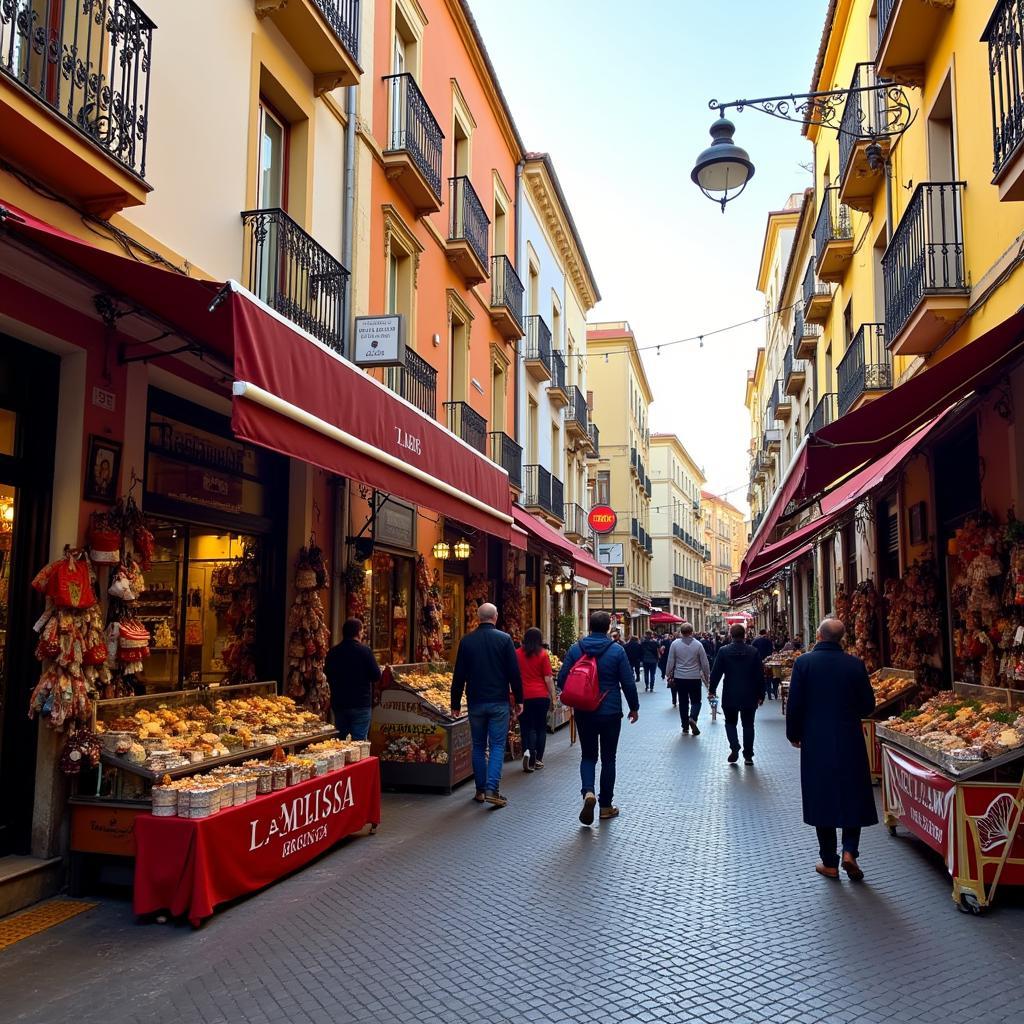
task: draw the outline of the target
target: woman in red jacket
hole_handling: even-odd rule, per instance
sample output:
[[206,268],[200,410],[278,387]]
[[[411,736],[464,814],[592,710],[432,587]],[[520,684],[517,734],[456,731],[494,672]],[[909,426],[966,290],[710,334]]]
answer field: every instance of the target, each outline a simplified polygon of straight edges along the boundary
[[519,719],[523,752],[523,768],[527,773],[542,767],[547,734],[547,715],[556,697],[551,663],[548,653],[543,647],[543,639],[540,629],[532,627],[525,632],[522,645],[517,652],[523,685],[523,710]]

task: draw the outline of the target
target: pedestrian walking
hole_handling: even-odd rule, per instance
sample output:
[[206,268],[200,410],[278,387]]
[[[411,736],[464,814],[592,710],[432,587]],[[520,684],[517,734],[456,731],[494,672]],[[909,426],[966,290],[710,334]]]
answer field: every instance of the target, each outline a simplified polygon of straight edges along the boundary
[[715,641],[710,633],[705,632],[700,635],[700,641],[705,650],[709,663],[713,662],[716,652],[717,654]]
[[[576,710],[574,714],[581,747],[581,777],[583,804],[579,817],[581,823],[588,826],[593,824],[595,803],[600,805],[600,820],[615,818],[620,812],[613,802],[616,773],[616,757],[622,719],[622,693],[626,697],[630,724],[638,721],[639,705],[638,692],[625,652],[608,636],[610,617],[607,612],[596,611],[590,614],[588,635],[572,645],[567,653],[558,676],[558,689],[562,688],[569,673],[577,662],[585,656],[595,659],[599,686],[603,695],[600,705],[593,712]],[[595,797],[597,761],[600,757],[601,765],[599,793]]]
[[372,650],[361,642],[363,623],[359,618],[349,618],[342,625],[342,641],[328,651],[323,668],[330,688],[335,725],[341,737],[351,736],[353,740],[367,740],[372,714],[373,686],[381,677],[381,671]]
[[[774,645],[765,628],[761,628],[757,637],[752,640],[751,645],[756,648],[761,658],[762,664],[774,653]],[[764,693],[768,700],[775,699],[778,683],[772,677],[769,669],[762,667]]]
[[478,627],[462,639],[459,645],[452,679],[451,704],[453,715],[460,716],[463,693],[465,692],[472,740],[472,759],[476,788],[474,800],[505,807],[508,799],[499,791],[510,718],[510,691],[518,714],[522,714],[523,692],[518,658],[510,635],[497,629],[497,608],[489,602],[478,606]]
[[[851,880],[860,881],[864,876],[858,862],[861,829],[878,822],[861,722],[875,707],[875,698],[865,666],[860,659],[845,653],[840,645],[846,629],[842,621],[828,617],[819,624],[815,648],[795,661],[790,687],[786,718],[786,736],[800,750],[803,821],[816,829],[821,859],[814,870],[828,878],[838,878],[840,864]],[[842,829],[842,858],[837,852],[837,829]]]
[[519,717],[519,721],[523,752],[523,768],[526,773],[542,768],[547,736],[547,715],[556,698],[552,668],[548,651],[543,647],[541,630],[534,626],[526,630],[521,647],[516,652],[522,681],[523,695],[523,709]]
[[659,657],[659,645],[652,631],[648,631],[641,645],[641,660],[644,676],[645,692],[654,692],[655,678]]
[[737,764],[741,747],[737,729],[738,722],[742,721],[742,749],[745,765],[752,766],[754,757],[754,723],[756,710],[765,700],[763,666],[757,649],[746,641],[746,630],[742,624],[734,624],[730,630],[731,643],[724,645],[716,656],[710,677],[709,697],[714,700],[719,682],[724,680],[721,705],[724,713],[726,734],[730,747],[729,764]]
[[636,684],[639,686],[642,660],[641,643],[637,636],[633,635],[625,646],[627,656],[630,666],[633,671]]
[[695,737],[700,735],[698,720],[701,704],[701,686],[709,681],[711,668],[703,646],[694,636],[693,625],[685,621],[680,628],[681,636],[672,643],[669,652],[666,673],[672,684],[677,697],[683,734],[691,732]]

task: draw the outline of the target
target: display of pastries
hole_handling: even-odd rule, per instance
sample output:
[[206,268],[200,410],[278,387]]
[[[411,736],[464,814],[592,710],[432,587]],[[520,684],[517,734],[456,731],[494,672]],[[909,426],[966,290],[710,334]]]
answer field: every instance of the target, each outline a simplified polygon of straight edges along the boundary
[[899,675],[892,674],[888,668],[881,668],[871,674],[870,681],[875,694],[876,704],[880,705],[889,702],[905,692],[913,688],[916,684],[914,679]]

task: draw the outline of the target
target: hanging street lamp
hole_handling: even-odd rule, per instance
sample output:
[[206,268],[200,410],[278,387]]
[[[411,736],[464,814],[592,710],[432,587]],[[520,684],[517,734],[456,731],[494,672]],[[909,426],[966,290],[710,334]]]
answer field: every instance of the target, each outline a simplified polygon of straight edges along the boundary
[[720,203],[723,213],[728,202],[740,196],[755,173],[755,168],[746,151],[734,143],[735,125],[721,115],[711,126],[710,132],[713,142],[698,157],[690,178],[709,199]]
[[433,545],[432,552],[435,559],[443,561],[449,559],[451,552],[450,546],[445,541],[438,541]]
[[465,538],[461,538],[453,547],[453,555],[455,559],[462,560],[468,560],[472,553],[471,545]]

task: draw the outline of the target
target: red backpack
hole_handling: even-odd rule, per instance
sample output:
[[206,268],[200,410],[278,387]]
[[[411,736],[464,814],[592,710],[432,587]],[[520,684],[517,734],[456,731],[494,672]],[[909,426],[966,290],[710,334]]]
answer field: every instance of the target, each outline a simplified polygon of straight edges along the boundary
[[[568,672],[560,696],[561,703],[574,709],[586,712],[595,711],[600,705],[605,695],[599,686],[598,658],[582,652],[580,657]],[[610,641],[608,646],[600,654],[605,654],[614,641]]]

